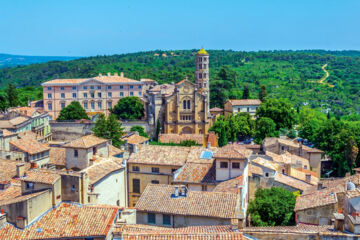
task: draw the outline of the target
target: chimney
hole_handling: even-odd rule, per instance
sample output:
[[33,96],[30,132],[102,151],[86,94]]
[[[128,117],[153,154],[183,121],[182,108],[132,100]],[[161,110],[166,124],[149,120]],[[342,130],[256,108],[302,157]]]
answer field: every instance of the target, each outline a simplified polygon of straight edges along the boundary
[[31,162],[31,169],[37,168],[37,163],[33,162]]
[[108,71],[107,76],[109,76],[110,78],[111,74],[110,71],[109,73]]
[[306,174],[306,176],[305,181],[309,183],[311,182],[311,174]]
[[187,190],[185,186],[182,186],[181,189],[181,196],[186,197]]
[[100,74],[97,76],[102,77],[102,73],[98,73]]
[[16,166],[16,171],[17,177],[21,178],[22,177],[24,176],[25,170],[25,164],[23,163],[18,163]]
[[302,141],[300,141],[299,144],[299,156],[302,156],[303,154],[303,148]]
[[175,199],[176,198],[179,197],[179,187],[175,187],[174,194]]
[[6,217],[6,212],[5,214],[4,209],[1,209],[0,218],[0,228],[7,222]]
[[323,183],[322,182],[318,182],[318,186],[317,189],[319,190],[323,189]]
[[345,177],[350,177],[351,173],[350,175],[350,172],[347,172],[345,175]]
[[115,71],[114,76],[118,76],[118,73],[116,72]]
[[124,78],[122,77],[124,77],[124,73],[122,72],[120,73],[120,77]]

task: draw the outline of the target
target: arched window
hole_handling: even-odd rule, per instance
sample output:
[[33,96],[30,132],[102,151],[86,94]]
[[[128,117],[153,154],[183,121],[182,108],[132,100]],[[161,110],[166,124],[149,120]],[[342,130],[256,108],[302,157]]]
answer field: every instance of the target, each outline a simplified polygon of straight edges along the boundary
[[189,99],[187,102],[187,105],[188,109],[191,109],[191,104]]
[[183,100],[183,109],[186,109],[186,100]]

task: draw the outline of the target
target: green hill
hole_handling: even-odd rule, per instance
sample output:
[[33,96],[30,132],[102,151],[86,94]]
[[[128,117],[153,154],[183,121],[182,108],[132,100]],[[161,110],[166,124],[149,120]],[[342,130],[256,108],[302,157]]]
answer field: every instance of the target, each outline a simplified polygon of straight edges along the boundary
[[1,54],[0,52],[0,68],[17,66],[20,65],[24,65],[38,63],[53,61],[63,61],[72,60],[77,58],[79,57],[72,57],[52,56],[27,56],[21,55]]
[[[342,115],[360,111],[360,51],[328,51],[318,50],[296,51],[276,51],[244,52],[225,50],[209,50],[210,58],[211,75],[210,83],[213,87],[218,77],[218,71],[224,66],[228,66],[236,80],[236,84],[229,91],[228,96],[235,98],[241,97],[244,85],[249,85],[251,97],[256,99],[261,85],[265,85],[270,96],[276,98],[287,98],[296,106],[308,105],[314,108],[319,108],[323,110],[330,108],[335,114]],[[48,62],[0,69],[0,87],[4,88],[10,81],[19,87],[30,86],[38,86],[42,82],[56,78],[73,78],[94,76],[99,73],[116,72],[124,72],[125,76],[136,79],[149,78],[156,80],[160,83],[177,82],[188,76],[190,80],[194,81],[194,68],[195,50],[178,50],[176,51],[153,51],[107,56],[99,56],[66,61]],[[321,68],[327,63],[325,70],[329,72],[329,77],[325,78],[325,71]]]

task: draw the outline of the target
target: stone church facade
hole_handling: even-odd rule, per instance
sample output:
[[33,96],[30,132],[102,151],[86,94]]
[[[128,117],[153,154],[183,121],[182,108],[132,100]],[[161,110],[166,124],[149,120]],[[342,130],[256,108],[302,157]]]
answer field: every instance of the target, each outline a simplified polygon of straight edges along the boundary
[[195,84],[185,79],[176,84],[168,84],[158,85],[149,90],[147,94],[147,108],[149,125],[155,125],[160,122],[162,129],[161,133],[170,134],[207,134],[210,126],[211,118],[209,110],[209,54],[202,48],[196,55],[195,80]]

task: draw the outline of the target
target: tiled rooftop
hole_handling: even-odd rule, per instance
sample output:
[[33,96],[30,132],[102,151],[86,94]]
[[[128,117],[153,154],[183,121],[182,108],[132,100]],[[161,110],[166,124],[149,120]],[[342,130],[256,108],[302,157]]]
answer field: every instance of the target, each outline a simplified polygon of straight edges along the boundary
[[173,196],[175,189],[175,185],[152,184],[148,184],[137,203],[135,207],[138,211],[154,212],[171,214],[180,215],[197,216],[219,218],[229,219],[234,218],[237,199],[237,195],[235,193],[221,192],[188,191],[185,197],[180,196],[176,198]]
[[32,117],[30,116],[34,115],[32,114],[38,110],[35,108],[33,108],[25,106],[23,107],[18,107],[12,108],[8,111],[10,112],[12,111],[17,112],[28,117]]
[[223,112],[223,109],[221,108],[215,107],[213,108],[212,108],[208,111],[213,112]]
[[87,168],[82,171],[86,172],[89,178],[89,184],[94,184],[96,183],[111,173],[112,173],[121,169],[125,167],[123,166],[122,165],[122,160],[112,159],[114,160],[110,160],[102,161]]
[[264,159],[265,158],[258,157],[252,160],[253,165],[254,164],[256,164],[272,170],[274,171],[278,171],[279,169],[279,165],[276,163],[272,161]]
[[17,135],[17,133],[9,131],[5,129],[1,129],[2,132],[4,137],[12,136]]
[[0,203],[9,200],[14,199],[22,195],[21,185],[13,184],[4,190],[0,190]]
[[30,138],[22,138],[20,139],[15,139],[17,140],[10,141],[10,145],[12,145],[24,152],[25,152],[31,155],[38,153],[44,152],[50,150],[50,148],[34,139]]
[[150,139],[136,134],[132,134],[132,135],[128,137],[122,138],[123,141],[127,140],[129,144],[141,144],[149,140]]
[[109,140],[97,137],[94,135],[87,135],[72,141],[69,143],[64,145],[64,147],[69,148],[82,148],[86,149],[105,143],[109,141]]
[[285,185],[287,185],[293,188],[303,191],[309,187],[313,186],[312,185],[303,181],[300,180],[284,174],[278,172],[275,177],[275,181],[276,181]]
[[191,148],[187,147],[171,146],[147,145],[139,145],[137,153],[132,153],[128,161],[129,164],[145,164],[158,165],[179,166],[183,166],[186,161]]
[[[24,201],[40,195],[46,192],[50,192],[50,189],[49,189],[28,194],[21,194],[21,187],[19,186],[12,185],[7,189],[8,191],[4,190],[7,191],[4,193],[5,195],[4,199],[0,201],[0,206],[3,206],[16,203],[22,202]],[[1,233],[0,234],[0,240],[1,238]],[[20,193],[19,195],[19,191],[20,189]]]
[[0,182],[3,181],[9,181],[16,176],[17,172],[16,171],[16,165],[20,163],[23,163],[26,171],[27,170],[30,168],[30,163],[27,163],[18,161],[6,160],[0,159]]
[[194,226],[178,228],[169,228],[136,224],[138,225],[125,225],[114,230],[115,233],[120,234],[121,232],[122,239],[126,240],[130,239],[147,240],[199,240],[208,240],[212,239],[223,240],[241,240],[245,239],[240,231],[236,230],[232,230],[232,225],[214,226]]
[[52,164],[59,166],[64,166],[65,168],[66,160],[66,150],[65,148],[57,147],[50,147],[50,158],[49,163]]
[[149,92],[154,94],[158,94],[158,93],[162,95],[169,96],[174,92],[175,88],[176,87],[172,84],[163,84],[161,85],[157,85],[150,89]]
[[25,122],[29,120],[29,118],[27,117],[21,116],[17,116],[19,117],[16,117],[10,120],[0,120],[0,128],[8,128],[12,129],[17,127],[16,126]]
[[243,186],[243,176],[240,176],[226,181],[224,181],[218,184],[213,191],[216,192],[231,192],[236,193],[239,191],[239,187]]
[[41,183],[48,184],[53,184],[62,177],[61,176],[61,175],[56,172],[56,171],[44,169],[31,169],[33,170],[26,171],[24,176],[21,179],[21,180],[29,182]]
[[258,99],[229,99],[228,101],[232,104],[230,105],[237,106],[244,106],[253,105],[257,106],[255,105],[260,105],[261,103],[262,102]]
[[225,159],[248,159],[252,153],[252,151],[240,145],[236,144],[229,144],[225,146],[218,149],[216,153],[214,154],[214,158],[216,159],[220,158]]
[[202,145],[204,144],[204,135],[202,134],[160,134],[159,137],[159,141],[162,143],[176,143],[178,144],[183,141],[188,140],[192,140],[196,142],[197,144]]
[[312,208],[315,208],[324,206],[337,203],[337,199],[336,192],[335,192],[331,189],[322,189],[310,194],[304,195],[302,195],[296,198],[295,212],[296,211]]
[[262,176],[263,175],[263,171],[261,167],[255,165],[250,163],[249,166],[249,176],[252,176],[254,174]]
[[109,84],[114,83],[112,84],[121,83],[140,83],[142,82],[136,80],[127,78],[123,76],[111,75],[112,76],[104,75],[100,75],[95,77],[90,78],[86,78],[68,79],[56,79],[52,80],[42,83],[42,86],[47,86],[66,85],[68,84],[73,85],[77,85],[82,84],[88,81],[95,80],[106,84],[107,83]]
[[82,239],[87,237],[98,238],[103,238],[107,236],[115,220],[118,209],[117,207],[103,206],[99,206],[95,205],[91,206],[82,206],[73,204],[63,203],[56,208],[52,209],[43,216],[28,227],[23,230],[16,228],[10,224],[5,224],[0,230],[0,239],[16,239],[20,240],[49,239],[59,239],[80,238]]

